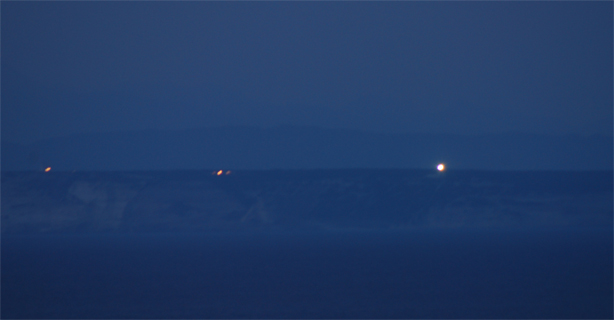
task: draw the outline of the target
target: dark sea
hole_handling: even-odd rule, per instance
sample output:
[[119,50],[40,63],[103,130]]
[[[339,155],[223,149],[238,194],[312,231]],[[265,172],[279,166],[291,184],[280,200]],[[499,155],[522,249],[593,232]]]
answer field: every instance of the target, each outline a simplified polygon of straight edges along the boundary
[[579,319],[613,319],[613,284],[612,172],[574,173],[513,173],[461,172],[433,178],[433,173],[418,171],[370,171],[306,172],[256,172],[219,177],[208,173],[58,173],[54,175],[17,173],[2,174],[1,317],[5,319],[75,319],[316,318]]
[[612,229],[567,229],[418,230],[414,231],[319,231],[195,234],[7,236],[2,238],[2,318],[381,318],[612,318],[613,298]]

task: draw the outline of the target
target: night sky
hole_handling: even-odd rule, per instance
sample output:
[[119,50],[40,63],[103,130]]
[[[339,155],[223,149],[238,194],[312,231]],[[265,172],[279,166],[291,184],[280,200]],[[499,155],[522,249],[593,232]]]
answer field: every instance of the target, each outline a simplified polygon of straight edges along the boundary
[[551,134],[612,135],[613,49],[613,2],[570,2],[122,2],[2,2],[2,140],[20,143],[78,133],[155,129],[166,130],[243,125],[263,128],[283,125],[354,129],[375,132],[481,134],[513,132]]

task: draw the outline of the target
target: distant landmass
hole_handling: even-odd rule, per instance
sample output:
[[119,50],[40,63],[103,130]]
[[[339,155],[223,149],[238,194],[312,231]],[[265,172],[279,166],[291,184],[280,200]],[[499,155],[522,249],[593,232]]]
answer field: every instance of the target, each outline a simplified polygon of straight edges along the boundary
[[221,168],[239,170],[285,169],[390,168],[432,168],[439,162],[444,162],[452,169],[507,170],[611,170],[613,163],[613,138],[599,135],[587,136],[572,135],[560,136],[529,134],[456,135],[448,134],[388,134],[339,129],[327,129],[315,127],[288,127],[266,128],[242,127],[222,127],[179,131],[140,131],[86,134],[80,134],[43,140],[25,146],[2,141],[2,171],[39,170],[46,167],[61,171],[86,170],[194,170]]
[[286,229],[328,229],[367,228],[400,229],[422,227],[445,228],[476,227],[592,227],[611,228],[613,220],[613,188],[612,171],[570,172],[510,172],[454,171],[441,173],[434,170],[381,170],[348,169],[344,170],[284,170],[238,171],[220,175],[204,171],[100,172],[2,172],[2,234],[96,232],[126,233],[137,232],[195,232],[223,230]]

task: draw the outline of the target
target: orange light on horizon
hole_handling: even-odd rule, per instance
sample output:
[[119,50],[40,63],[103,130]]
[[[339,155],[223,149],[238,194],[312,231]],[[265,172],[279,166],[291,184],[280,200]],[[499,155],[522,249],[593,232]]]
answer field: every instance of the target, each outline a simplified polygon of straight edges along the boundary
[[44,169],[45,172],[49,172],[51,169],[51,167],[48,167]]
[[225,172],[226,175],[230,175],[231,173],[231,171],[229,170]]
[[219,176],[223,174],[223,170],[219,170],[217,173],[218,177]]
[[440,164],[437,166],[437,170],[441,172],[445,170],[445,168],[444,164]]

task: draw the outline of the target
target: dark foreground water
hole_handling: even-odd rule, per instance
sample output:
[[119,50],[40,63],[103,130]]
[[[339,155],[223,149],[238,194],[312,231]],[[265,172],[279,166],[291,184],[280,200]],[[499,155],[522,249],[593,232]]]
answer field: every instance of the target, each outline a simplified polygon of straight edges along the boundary
[[246,233],[196,235],[192,234],[68,236],[2,236],[2,318],[613,318],[613,250],[611,229],[568,229],[469,230],[365,231]]

